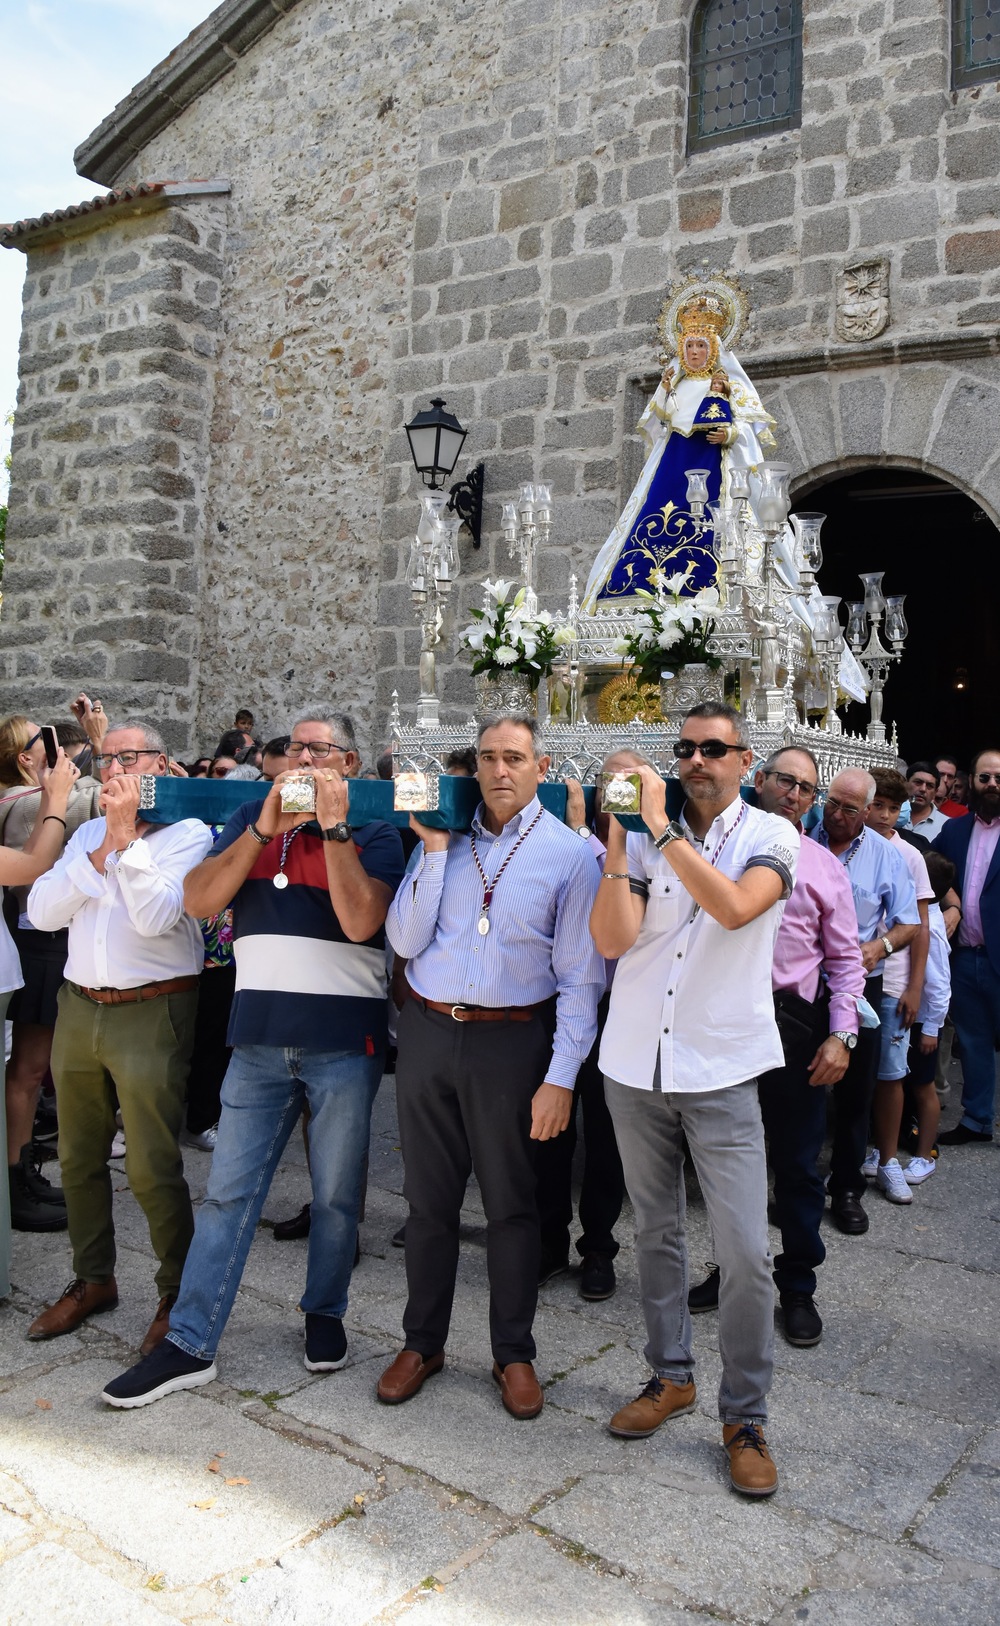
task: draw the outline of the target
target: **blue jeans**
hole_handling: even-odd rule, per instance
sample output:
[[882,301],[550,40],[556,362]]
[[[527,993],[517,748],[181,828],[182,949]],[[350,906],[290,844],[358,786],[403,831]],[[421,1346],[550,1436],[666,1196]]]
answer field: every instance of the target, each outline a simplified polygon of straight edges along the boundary
[[222,1110],[206,1198],[198,1213],[177,1302],[171,1314],[169,1340],[194,1358],[213,1359],[233,1304],[260,1215],[279,1159],[306,1102],[310,1108],[309,1143],[313,1195],[306,1286],[300,1305],[305,1312],[341,1318],[345,1312],[355,1249],[363,1163],[369,1141],[371,1108],[381,1079],[383,1058],[342,1051],[318,1052],[268,1046],[236,1046],[220,1094]]
[[951,964],[952,990],[951,1016],[960,1044],[963,1076],[962,1123],[975,1132],[994,1133],[996,1065],[996,1047],[1000,1040],[1000,977],[991,965],[985,947],[972,948],[957,946],[953,950]]
[[910,1029],[904,1026],[898,1007],[900,996],[883,993],[879,1010],[881,1024],[879,1031],[880,1039],[880,1051],[877,1077],[883,1081],[899,1081],[905,1077],[908,1069],[908,1058],[910,1046]]

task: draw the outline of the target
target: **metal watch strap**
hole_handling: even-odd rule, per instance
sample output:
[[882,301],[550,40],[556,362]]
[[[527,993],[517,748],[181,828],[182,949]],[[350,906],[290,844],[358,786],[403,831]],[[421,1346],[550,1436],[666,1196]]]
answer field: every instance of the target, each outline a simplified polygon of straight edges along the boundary
[[890,957],[895,951],[894,946],[887,934],[880,939],[885,950],[886,957]]
[[850,1051],[856,1047],[857,1043],[857,1035],[843,1030],[832,1030],[829,1036],[837,1039]]
[[673,841],[685,839],[683,829],[677,820],[671,820],[660,837],[654,839],[654,846],[658,851],[662,851],[664,847]]

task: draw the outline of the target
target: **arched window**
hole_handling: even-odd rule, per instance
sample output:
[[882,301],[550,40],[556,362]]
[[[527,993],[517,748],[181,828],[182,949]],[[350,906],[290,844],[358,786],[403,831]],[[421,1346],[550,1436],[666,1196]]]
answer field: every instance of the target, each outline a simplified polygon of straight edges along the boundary
[[952,37],[953,83],[957,87],[1000,79],[1000,0],[952,0]]
[[[802,28],[800,0],[699,0],[692,19],[688,146],[692,150],[798,126],[800,122],[801,96],[801,42]],[[1000,4],[1000,0],[967,0],[972,5]]]

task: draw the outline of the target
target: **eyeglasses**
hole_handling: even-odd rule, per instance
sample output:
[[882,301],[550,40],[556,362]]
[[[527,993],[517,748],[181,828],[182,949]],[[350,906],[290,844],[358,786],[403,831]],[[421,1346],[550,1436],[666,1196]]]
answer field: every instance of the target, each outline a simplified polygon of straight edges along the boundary
[[977,772],[976,777],[977,784],[984,785],[992,783],[996,783],[1000,786],[1000,773],[981,772]]
[[27,740],[22,750],[25,752],[31,749],[42,737],[40,729],[36,734]]
[[742,752],[745,748],[741,745],[728,744],[720,740],[712,738],[698,742],[682,737],[672,747],[676,759],[689,760],[698,752],[706,759],[722,759],[730,751]]
[[762,770],[764,778],[773,777],[777,786],[784,794],[788,794],[794,789],[809,797],[814,797],[818,785],[805,781],[800,781],[789,775],[775,770]]
[[840,812],[848,818],[853,819],[861,815],[862,809],[853,805],[845,804],[835,798],[827,797],[825,804],[825,808],[835,813]]
[[295,758],[308,750],[309,754],[318,760],[324,760],[333,750],[345,755],[354,748],[323,742],[301,742],[291,741],[285,748],[284,754],[288,757]]
[[93,759],[95,765],[102,770],[108,767],[116,761],[124,768],[134,766],[141,755],[158,755],[162,754],[157,748],[144,748],[142,749],[128,749],[108,754],[96,754]]

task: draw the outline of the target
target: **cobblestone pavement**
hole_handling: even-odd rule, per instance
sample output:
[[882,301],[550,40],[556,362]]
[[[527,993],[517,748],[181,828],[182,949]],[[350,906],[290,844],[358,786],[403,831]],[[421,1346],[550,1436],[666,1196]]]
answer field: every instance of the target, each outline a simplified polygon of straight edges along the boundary
[[[907,1210],[869,1194],[870,1234],[851,1240],[830,1229],[818,1300],[827,1328],[818,1348],[795,1351],[779,1337],[769,1437],[782,1477],[776,1497],[749,1505],[729,1491],[715,1410],[719,1365],[714,1314],[695,1318],[699,1406],[645,1443],[614,1440],[603,1427],[610,1412],[645,1381],[634,1255],[628,1240],[618,1260],[619,1291],[608,1303],[585,1305],[571,1273],[542,1289],[536,1332],[547,1406],[538,1421],[517,1423],[505,1414],[490,1376],[482,1208],[470,1192],[448,1365],[409,1405],[387,1409],[374,1401],[375,1378],[399,1344],[405,1267],[389,1240],[405,1215],[391,1078],[377,1100],[367,1215],[348,1316],[351,1361],[340,1373],[310,1376],[303,1367],[300,1292],[306,1244],[276,1244],[267,1223],[295,1212],[309,1193],[298,1136],[273,1185],[212,1385],[136,1412],[112,1412],[97,1400],[104,1381],[131,1362],[156,1302],[145,1222],[115,1167],[121,1306],[71,1336],[43,1345],[24,1341],[29,1318],[60,1292],[71,1272],[65,1237],[16,1237],[13,1299],[0,1310],[0,1621],[161,1626],[165,1622],[348,1626],[363,1622],[592,1623],[668,1626],[714,1621],[849,1626],[879,1618],[900,1626],[1000,1622],[1000,1429],[997,1425],[1000,1243],[1000,1149],[952,1149]],[[693,1262],[706,1254],[705,1214],[695,1189],[689,1213]],[[186,1154],[193,1190],[203,1192],[209,1158]]]

